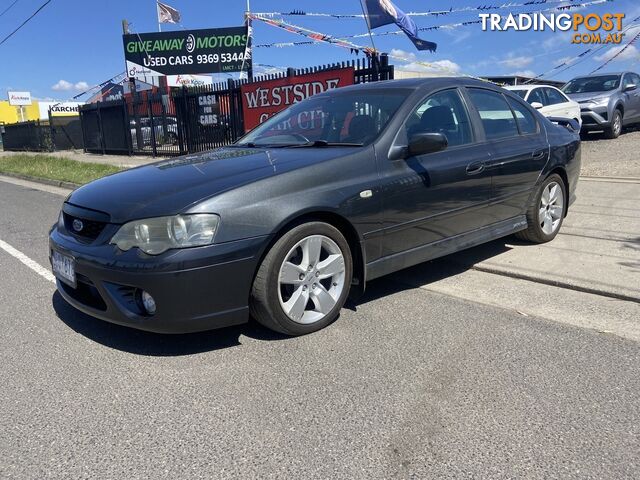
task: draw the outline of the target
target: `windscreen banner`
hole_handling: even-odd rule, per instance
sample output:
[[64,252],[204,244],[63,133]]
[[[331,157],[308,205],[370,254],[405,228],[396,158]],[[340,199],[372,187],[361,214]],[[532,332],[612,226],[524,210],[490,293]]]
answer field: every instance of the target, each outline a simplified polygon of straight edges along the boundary
[[249,131],[265,121],[272,116],[291,105],[314,95],[333,89],[354,84],[354,68],[344,68],[313,73],[242,85],[241,89],[243,112],[245,131]]
[[244,61],[245,50],[247,42],[247,26],[236,27],[135,34],[123,35],[124,50],[128,76],[135,77],[213,73],[229,73],[243,70],[248,70],[251,60]]

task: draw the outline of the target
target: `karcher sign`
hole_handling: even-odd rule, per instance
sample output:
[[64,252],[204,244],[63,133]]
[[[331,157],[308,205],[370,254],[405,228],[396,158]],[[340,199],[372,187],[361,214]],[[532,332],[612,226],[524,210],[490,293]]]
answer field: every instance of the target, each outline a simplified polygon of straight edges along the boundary
[[28,106],[32,104],[31,93],[29,92],[13,91],[9,91],[8,96],[9,104],[13,106]]
[[81,102],[39,102],[40,118],[43,119],[48,119],[50,112],[52,117],[71,116],[79,116],[79,107],[84,104]]

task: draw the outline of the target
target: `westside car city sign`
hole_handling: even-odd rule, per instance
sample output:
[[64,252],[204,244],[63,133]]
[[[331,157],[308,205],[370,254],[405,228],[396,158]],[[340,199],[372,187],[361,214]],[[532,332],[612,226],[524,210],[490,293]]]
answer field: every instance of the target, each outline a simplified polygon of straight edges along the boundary
[[246,63],[244,58],[247,41],[247,28],[243,26],[225,28],[134,34],[123,35],[124,48],[128,76],[132,77],[234,72],[242,71],[243,62],[247,70],[251,59],[247,58]]
[[336,88],[354,84],[354,68],[345,68],[297,76],[293,76],[264,82],[242,85],[241,90],[245,131],[249,131],[272,116],[293,104],[319,93]]

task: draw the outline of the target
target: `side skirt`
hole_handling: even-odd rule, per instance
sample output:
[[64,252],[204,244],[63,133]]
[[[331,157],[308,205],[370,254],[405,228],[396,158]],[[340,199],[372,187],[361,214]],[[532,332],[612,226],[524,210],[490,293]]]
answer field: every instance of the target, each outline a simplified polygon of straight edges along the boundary
[[527,228],[526,215],[520,215],[470,232],[447,238],[402,252],[384,257],[366,265],[366,277],[367,281],[440,257],[482,244],[523,230]]

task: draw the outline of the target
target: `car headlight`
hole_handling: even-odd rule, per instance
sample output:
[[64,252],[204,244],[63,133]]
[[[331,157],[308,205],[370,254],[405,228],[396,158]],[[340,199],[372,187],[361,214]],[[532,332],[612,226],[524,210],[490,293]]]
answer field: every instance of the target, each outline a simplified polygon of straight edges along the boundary
[[170,249],[204,246],[213,243],[220,217],[214,214],[194,214],[154,218],[132,221],[122,226],[112,238],[110,243],[125,251],[135,247],[150,255],[158,255]]

